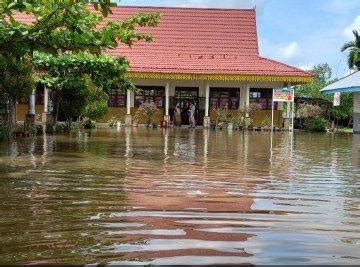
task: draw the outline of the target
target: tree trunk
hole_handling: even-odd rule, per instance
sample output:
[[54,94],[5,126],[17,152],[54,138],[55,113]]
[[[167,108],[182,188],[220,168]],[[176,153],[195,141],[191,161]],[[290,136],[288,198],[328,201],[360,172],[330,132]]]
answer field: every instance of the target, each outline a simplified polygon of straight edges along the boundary
[[5,123],[4,132],[4,136],[6,139],[10,139],[14,136],[13,135],[16,125],[16,112],[15,114],[16,108],[16,101],[8,96],[9,95],[5,94],[5,100],[4,98],[5,104],[4,121]]

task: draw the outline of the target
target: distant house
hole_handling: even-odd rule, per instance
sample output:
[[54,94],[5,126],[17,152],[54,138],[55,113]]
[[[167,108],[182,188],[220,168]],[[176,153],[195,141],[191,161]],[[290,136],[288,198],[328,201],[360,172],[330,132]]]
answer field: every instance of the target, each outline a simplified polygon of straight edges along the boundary
[[338,80],[322,89],[321,91],[323,94],[346,93],[354,93],[353,112],[353,129],[354,133],[360,134],[360,71],[357,71],[353,73]]
[[[173,121],[173,109],[176,103],[182,106],[184,112],[189,102],[196,103],[196,116],[197,124],[208,126],[214,115],[213,109],[221,106],[230,109],[237,109],[256,102],[262,109],[255,115],[254,121],[259,121],[266,116],[270,115],[272,93],[271,89],[304,83],[312,81],[312,75],[300,69],[260,56],[258,42],[255,9],[213,9],[191,8],[125,7],[121,6],[115,8],[108,18],[113,20],[126,18],[139,12],[160,12],[161,18],[158,27],[139,29],[153,35],[154,40],[151,44],[141,41],[130,48],[123,46],[107,52],[115,56],[126,56],[131,64],[130,76],[137,87],[142,89],[138,92],[111,92],[109,103],[110,109],[108,115],[103,118],[104,121],[114,116],[129,124],[137,108],[145,101],[154,101],[160,110],[157,120]],[[282,114],[280,104],[275,113],[275,120],[278,125],[282,124]],[[17,116],[20,121],[25,117],[26,108],[20,104]],[[187,123],[186,113],[183,113],[183,124]],[[42,112],[42,107],[38,105],[37,110]],[[43,97],[39,96],[38,100],[42,101]]]

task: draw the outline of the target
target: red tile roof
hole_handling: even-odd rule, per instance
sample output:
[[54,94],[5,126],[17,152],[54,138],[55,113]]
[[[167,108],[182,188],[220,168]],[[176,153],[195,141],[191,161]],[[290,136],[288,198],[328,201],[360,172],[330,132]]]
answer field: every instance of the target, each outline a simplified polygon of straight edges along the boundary
[[124,55],[130,60],[132,72],[178,73],[199,74],[235,74],[307,76],[312,76],[309,73],[285,64],[259,56],[255,9],[219,9],[183,8],[135,7],[127,7],[119,6],[114,9],[108,19],[122,19],[140,12],[158,12],[162,15],[158,27],[138,29],[143,32],[151,33],[154,38],[152,43],[141,41],[135,44],[130,48],[122,46],[116,49],[108,50],[110,54],[117,56]]
[[[159,12],[161,16],[158,26],[153,28],[139,28],[138,30],[145,33],[150,33],[154,38],[153,42],[140,41],[129,47],[122,45],[115,49],[107,50],[109,54],[116,56],[124,56],[129,59],[131,66],[131,72],[171,74],[205,74],[258,75],[304,77],[311,77],[311,74],[300,69],[263,57],[259,56],[255,9],[224,9],[149,7],[119,6],[114,8],[107,20],[120,20],[141,12]],[[21,21],[30,23],[34,20],[24,14],[19,14],[15,17]]]

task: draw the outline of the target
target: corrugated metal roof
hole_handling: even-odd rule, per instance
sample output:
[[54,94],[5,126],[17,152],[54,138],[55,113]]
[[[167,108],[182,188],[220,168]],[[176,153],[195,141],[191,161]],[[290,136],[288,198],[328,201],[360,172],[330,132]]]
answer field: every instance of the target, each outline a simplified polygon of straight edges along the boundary
[[356,72],[344,77],[322,89],[321,92],[324,94],[328,94],[338,92],[360,92],[360,71],[356,71]]

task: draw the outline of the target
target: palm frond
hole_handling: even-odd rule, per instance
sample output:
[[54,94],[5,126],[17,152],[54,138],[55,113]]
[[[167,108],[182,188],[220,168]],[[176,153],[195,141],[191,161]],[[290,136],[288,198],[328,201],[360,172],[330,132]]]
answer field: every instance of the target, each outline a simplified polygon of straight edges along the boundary
[[341,49],[341,52],[343,52],[348,49],[356,46],[354,41],[350,41],[346,43],[345,43]]
[[348,65],[350,69],[353,69],[355,65],[356,61],[355,60],[356,55],[355,54],[355,50],[351,50],[349,53],[348,58]]

